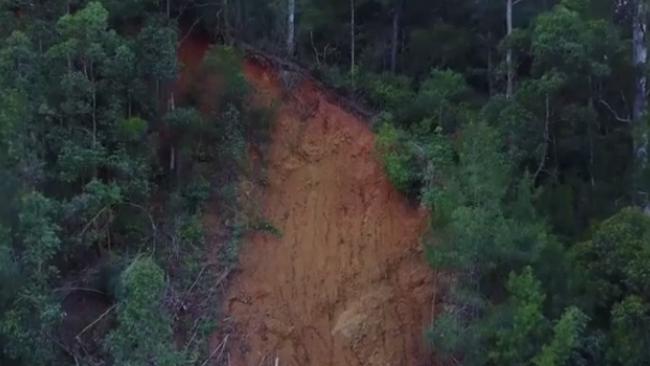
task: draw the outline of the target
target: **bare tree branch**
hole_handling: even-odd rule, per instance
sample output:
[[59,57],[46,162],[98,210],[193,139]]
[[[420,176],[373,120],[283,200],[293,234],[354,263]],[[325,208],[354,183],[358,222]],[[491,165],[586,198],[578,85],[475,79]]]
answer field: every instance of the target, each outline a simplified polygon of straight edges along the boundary
[[617,121],[627,123],[631,123],[631,119],[629,118],[624,118],[620,117],[616,111],[612,108],[610,104],[605,101],[604,99],[600,99],[599,102],[603,105],[610,111],[613,116]]
[[538,167],[534,175],[533,182],[536,181],[539,175],[544,169],[547,157],[548,152],[548,148],[550,141],[550,130],[549,126],[550,122],[550,103],[548,93],[545,99],[545,120],[544,141],[543,150],[541,159]]
[[205,366],[215,355],[217,352],[221,351],[216,359],[219,360],[225,349],[230,335],[226,335],[222,341],[213,351],[209,356],[201,365],[201,366]]
[[117,307],[117,304],[115,304],[110,307],[96,319],[79,332],[75,337],[78,341],[81,338],[78,338],[100,321]]

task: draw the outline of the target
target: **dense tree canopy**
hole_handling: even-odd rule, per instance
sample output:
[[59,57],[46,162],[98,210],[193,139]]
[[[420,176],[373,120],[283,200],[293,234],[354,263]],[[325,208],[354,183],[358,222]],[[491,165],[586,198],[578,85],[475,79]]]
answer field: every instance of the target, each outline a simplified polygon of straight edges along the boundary
[[[0,0],[0,235],[0,365],[161,365],[204,364],[208,336],[214,315],[204,315],[214,298],[203,293],[193,297],[196,311],[184,313],[189,292],[205,290],[192,281],[204,273],[197,263],[203,252],[202,205],[211,196],[221,203],[230,236],[220,266],[232,266],[244,231],[268,226],[243,217],[238,199],[239,176],[246,174],[249,144],[263,145],[268,137],[269,111],[256,110],[245,101],[250,89],[242,73],[242,49],[257,48],[301,65],[342,95],[376,113],[373,122],[378,156],[395,187],[431,211],[431,232],[425,235],[427,256],[444,289],[436,319],[427,335],[438,358],[455,365],[640,365],[650,363],[650,169],[648,165],[647,46],[648,5],[645,0],[223,0]],[[202,68],[222,75],[225,84],[213,109],[199,111],[194,100],[176,103],[174,85],[182,66],[176,57],[180,41],[197,30],[223,46],[209,53]],[[88,329],[69,322],[66,299],[90,288],[103,302]]]

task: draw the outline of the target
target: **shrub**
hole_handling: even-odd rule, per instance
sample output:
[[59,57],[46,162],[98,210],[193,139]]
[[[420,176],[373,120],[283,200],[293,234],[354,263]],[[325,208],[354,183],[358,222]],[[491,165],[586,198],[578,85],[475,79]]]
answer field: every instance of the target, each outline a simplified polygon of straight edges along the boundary
[[150,257],[136,259],[122,272],[119,291],[118,318],[119,326],[108,336],[107,345],[117,365],[144,366],[153,364],[163,366],[175,366],[181,363],[182,355],[174,349],[172,341],[172,329],[170,319],[162,309],[162,299],[166,286],[164,272]]
[[376,148],[380,155],[389,178],[395,187],[399,190],[406,193],[412,192],[414,186],[417,180],[414,170],[414,157],[404,143],[405,137],[403,132],[389,123],[385,123],[379,127],[376,142]]

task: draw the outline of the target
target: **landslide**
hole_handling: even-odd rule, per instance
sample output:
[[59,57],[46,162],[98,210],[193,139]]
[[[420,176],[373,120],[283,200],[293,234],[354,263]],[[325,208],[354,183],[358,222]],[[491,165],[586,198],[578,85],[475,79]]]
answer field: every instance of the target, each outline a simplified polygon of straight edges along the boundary
[[230,349],[233,365],[273,364],[302,366],[311,365],[426,365],[430,359],[423,334],[430,321],[432,286],[431,271],[424,262],[418,240],[425,222],[425,213],[411,206],[390,184],[373,152],[374,138],[367,124],[337,104],[333,95],[321,89],[311,80],[304,79],[287,88],[278,71],[251,59],[245,66],[245,73],[257,92],[281,101],[274,126],[268,166],[268,185],[265,189],[262,203],[265,217],[281,231],[281,237],[264,234],[253,234],[241,251],[239,270],[229,287],[226,313],[235,323],[236,337]]
[[[280,231],[281,235],[258,233],[250,235],[241,249],[239,263],[227,289],[224,310],[230,332],[227,346],[228,364],[235,366],[280,365],[284,366],[431,365],[431,350],[426,346],[424,334],[430,322],[433,285],[432,273],[424,261],[419,239],[426,222],[426,212],[413,206],[391,186],[373,152],[374,138],[367,122],[342,107],[334,96],[309,78],[290,75],[257,58],[250,57],[245,60],[245,74],[255,91],[254,103],[278,101],[270,147],[267,158],[268,181],[261,189],[261,208],[266,219]],[[179,86],[184,89],[187,80],[196,78],[196,67],[207,46],[204,40],[189,39],[182,46],[179,56],[188,66]]]

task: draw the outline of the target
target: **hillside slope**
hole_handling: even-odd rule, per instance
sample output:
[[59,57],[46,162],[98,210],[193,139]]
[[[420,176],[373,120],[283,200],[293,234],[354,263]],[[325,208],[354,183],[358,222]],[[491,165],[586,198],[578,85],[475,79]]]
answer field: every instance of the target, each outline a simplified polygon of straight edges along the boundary
[[[283,235],[256,234],[248,238],[241,251],[240,264],[229,285],[224,308],[234,333],[229,335],[228,352],[231,366],[278,364],[284,366],[429,365],[431,357],[425,344],[424,333],[430,321],[432,289],[432,275],[424,260],[418,239],[425,225],[426,213],[412,206],[391,186],[373,152],[374,139],[367,123],[337,105],[333,97],[308,80],[297,81],[289,88],[283,88],[277,70],[256,60],[247,59],[245,73],[259,101],[279,101],[268,159],[268,185],[262,188],[262,209],[266,217]],[[188,39],[182,46],[180,57],[186,64],[186,74],[179,85],[182,91],[188,78],[194,79],[198,63],[207,46],[204,41]]]
[[281,100],[273,135],[269,163],[269,183],[264,195],[264,215],[283,232],[281,237],[258,234],[251,237],[240,255],[240,271],[234,278],[229,290],[227,312],[236,323],[237,337],[230,350],[234,365],[258,365],[266,359],[270,365],[277,357],[282,365],[425,365],[428,358],[423,336],[429,317],[432,287],[430,273],[422,258],[418,238],[423,228],[425,214],[410,206],[391,186],[373,154],[373,135],[365,123],[330,101],[327,95],[308,81],[299,82],[288,94],[283,93],[276,72],[250,61],[246,65],[246,75],[257,91]]

